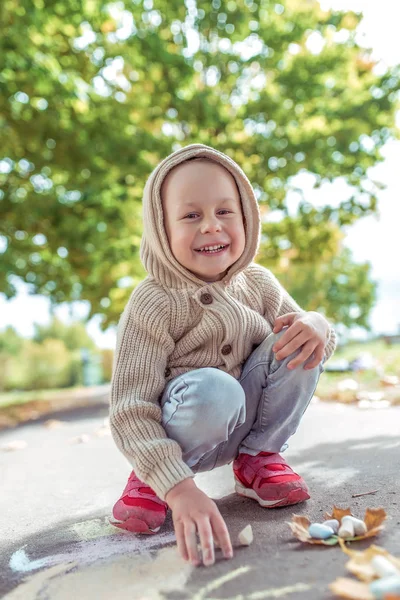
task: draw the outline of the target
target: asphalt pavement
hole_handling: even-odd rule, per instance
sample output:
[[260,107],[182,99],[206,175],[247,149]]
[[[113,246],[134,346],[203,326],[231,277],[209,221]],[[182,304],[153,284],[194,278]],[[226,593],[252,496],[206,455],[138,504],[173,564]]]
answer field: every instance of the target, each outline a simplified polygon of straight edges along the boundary
[[[328,586],[336,577],[344,576],[347,559],[339,547],[318,547],[302,544],[295,540],[287,524],[293,513],[307,515],[313,521],[322,521],[324,512],[336,505],[350,508],[356,516],[363,517],[366,507],[383,507],[388,515],[385,529],[373,542],[400,557],[400,487],[399,478],[400,454],[400,407],[367,410],[333,403],[313,403],[309,408],[285,455],[286,460],[307,480],[312,500],[297,506],[271,510],[261,508],[258,503],[235,495],[231,466],[196,476],[197,484],[214,499],[226,521],[235,547],[234,559],[226,562],[218,552],[215,566],[194,568],[184,563],[177,555],[171,517],[156,536],[136,536],[112,527],[108,522],[112,506],[125,485],[129,467],[114,445],[107,426],[107,406],[100,406],[55,414],[50,422],[44,420],[0,432],[0,597],[10,600],[69,600],[74,597],[84,600],[136,600],[188,599],[197,600],[257,600],[281,597],[302,600],[333,599]],[[254,542],[250,547],[240,547],[236,541],[239,531],[249,523],[253,526]],[[365,541],[352,546],[361,550],[372,543]],[[372,491],[376,493],[353,497]]]

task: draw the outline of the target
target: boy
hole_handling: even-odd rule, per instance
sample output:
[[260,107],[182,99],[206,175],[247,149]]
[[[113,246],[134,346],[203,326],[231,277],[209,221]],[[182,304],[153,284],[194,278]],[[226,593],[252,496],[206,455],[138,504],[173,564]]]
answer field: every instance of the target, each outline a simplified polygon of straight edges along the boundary
[[116,525],[134,532],[152,533],[158,530],[164,521],[167,509],[171,508],[179,552],[185,560],[200,564],[196,535],[200,538],[203,563],[208,566],[214,562],[214,539],[220,544],[225,557],[232,557],[232,546],[226,525],[215,503],[195,485],[193,478],[195,473],[233,462],[236,491],[268,508],[298,503],[310,497],[305,483],[289,466],[279,453],[287,447],[287,440],[294,433],[313,394],[324,363],[335,347],[335,335],[328,322],[316,312],[303,312],[268,270],[252,262],[257,251],[260,233],[259,210],[252,186],[239,166],[227,156],[207,146],[193,144],[177,151],[160,163],[149,177],[144,190],[141,259],[149,275],[134,291],[120,320],[112,387],[110,421],[115,442],[134,468],[124,492],[113,508]]

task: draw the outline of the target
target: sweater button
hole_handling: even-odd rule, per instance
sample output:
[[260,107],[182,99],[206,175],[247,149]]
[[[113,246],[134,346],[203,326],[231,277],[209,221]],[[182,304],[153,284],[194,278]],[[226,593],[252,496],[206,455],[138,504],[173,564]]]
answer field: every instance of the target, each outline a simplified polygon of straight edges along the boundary
[[231,353],[232,352],[232,348],[231,345],[227,345],[223,346],[221,351],[222,353],[222,355],[227,355]]
[[211,294],[209,293],[204,293],[200,295],[200,300],[202,303],[207,305],[212,303],[213,302],[213,298]]

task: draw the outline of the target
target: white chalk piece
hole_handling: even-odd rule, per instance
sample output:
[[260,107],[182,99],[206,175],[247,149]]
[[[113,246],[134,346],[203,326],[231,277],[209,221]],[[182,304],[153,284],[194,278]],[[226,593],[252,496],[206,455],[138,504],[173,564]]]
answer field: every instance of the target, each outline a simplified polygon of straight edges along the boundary
[[340,537],[345,539],[350,538],[351,538],[355,536],[354,525],[352,521],[350,520],[345,520],[345,518],[342,518],[342,523],[338,531],[339,538]]
[[400,594],[400,575],[395,575],[376,580],[370,583],[369,589],[374,598],[378,600],[383,600],[387,594]]
[[371,560],[371,564],[377,576],[381,578],[390,576],[395,575],[400,577],[400,572],[393,563],[391,563],[385,556],[379,555],[375,555]]
[[365,522],[350,515],[345,515],[342,519],[341,523],[343,524],[352,522],[353,526],[355,535],[358,536],[365,535],[367,532],[367,527],[365,523]]
[[322,524],[325,526],[331,527],[336,535],[338,531],[340,524],[338,520],[334,519],[331,519],[326,521]]
[[334,535],[334,531],[331,527],[321,524],[317,523],[314,523],[309,526],[308,531],[309,534],[312,538],[317,539],[326,539]]
[[241,545],[246,545],[246,546],[250,545],[253,541],[253,533],[251,525],[249,523],[238,535],[238,539]]

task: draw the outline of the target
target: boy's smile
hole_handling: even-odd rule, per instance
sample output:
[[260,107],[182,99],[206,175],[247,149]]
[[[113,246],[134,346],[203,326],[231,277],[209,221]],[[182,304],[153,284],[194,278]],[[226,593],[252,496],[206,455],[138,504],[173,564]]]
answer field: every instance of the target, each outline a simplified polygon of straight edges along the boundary
[[164,222],[171,250],[177,261],[202,280],[211,282],[220,280],[231,265],[239,259],[244,249],[245,235],[240,197],[234,178],[226,169],[217,163],[206,159],[199,159],[183,163],[168,174],[162,185],[162,196],[164,215]]

